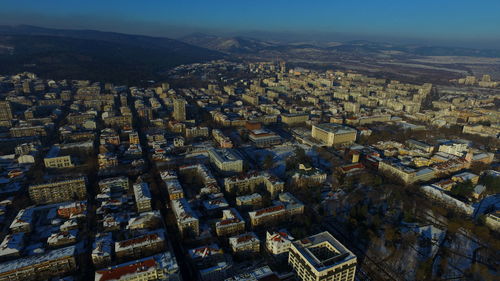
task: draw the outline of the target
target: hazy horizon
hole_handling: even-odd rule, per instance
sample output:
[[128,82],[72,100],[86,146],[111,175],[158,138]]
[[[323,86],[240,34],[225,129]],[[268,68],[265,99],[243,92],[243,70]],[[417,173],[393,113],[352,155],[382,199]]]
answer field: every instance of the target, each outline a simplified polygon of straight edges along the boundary
[[314,1],[305,3],[300,1],[255,1],[251,3],[236,1],[187,1],[180,3],[173,1],[150,1],[143,3],[132,1],[87,1],[83,3],[52,1],[23,0],[0,4],[0,25],[32,25],[50,28],[69,29],[86,29],[144,35],[177,38],[197,32],[220,36],[244,36],[267,40],[294,41],[337,41],[366,40],[380,42],[442,46],[500,49],[500,34],[496,29],[500,24],[500,19],[496,12],[500,10],[500,2],[488,1],[445,0],[440,2],[426,0],[415,3],[403,3],[391,0],[377,3],[373,1],[361,0],[354,3],[334,3],[334,1]]

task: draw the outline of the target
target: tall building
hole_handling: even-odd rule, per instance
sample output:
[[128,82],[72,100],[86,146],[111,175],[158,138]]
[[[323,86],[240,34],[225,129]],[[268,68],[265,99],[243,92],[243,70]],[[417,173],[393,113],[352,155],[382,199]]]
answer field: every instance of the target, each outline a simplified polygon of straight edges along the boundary
[[290,247],[288,263],[292,266],[293,270],[300,280],[320,281],[327,280],[350,281],[355,280],[355,273],[357,262],[357,257],[337,240],[329,232],[324,232],[299,240],[292,242]]
[[186,119],[186,100],[179,98],[178,98],[173,101],[174,109],[173,116],[175,120],[180,121],[185,121]]
[[0,121],[9,121],[13,119],[12,111],[11,109],[11,105],[9,101],[0,101]]

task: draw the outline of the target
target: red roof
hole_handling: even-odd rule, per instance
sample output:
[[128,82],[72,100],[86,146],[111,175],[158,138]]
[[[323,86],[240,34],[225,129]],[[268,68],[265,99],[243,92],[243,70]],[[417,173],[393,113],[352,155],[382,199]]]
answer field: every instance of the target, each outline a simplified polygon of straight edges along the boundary
[[158,239],[158,234],[150,234],[139,237],[119,242],[120,247],[127,247],[134,244],[138,244],[150,240],[148,241],[153,241]]
[[243,235],[237,238],[237,242],[240,243],[248,241],[253,239],[254,237],[255,236],[251,235],[247,234],[249,235]]
[[98,274],[101,274],[99,281],[117,280],[121,279],[121,277],[126,275],[140,272],[144,272],[153,267],[156,266],[156,261],[152,258],[139,262],[109,269],[106,269],[97,271]]
[[265,213],[268,213],[277,211],[285,209],[285,206],[283,205],[276,205],[278,206],[274,206],[258,210],[256,213],[256,216],[259,216]]
[[354,164],[346,166],[341,167],[341,168],[344,172],[348,172],[355,169],[363,169],[365,168],[363,164],[361,163],[358,163]]

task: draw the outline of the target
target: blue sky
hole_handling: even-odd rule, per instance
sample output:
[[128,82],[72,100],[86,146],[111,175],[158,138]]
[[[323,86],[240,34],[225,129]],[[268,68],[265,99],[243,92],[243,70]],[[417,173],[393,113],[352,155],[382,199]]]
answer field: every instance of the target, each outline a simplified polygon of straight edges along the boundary
[[29,24],[49,27],[72,28],[84,28],[175,37],[196,31],[218,34],[239,34],[265,32],[273,34],[289,34],[307,35],[331,39],[347,37],[354,39],[391,39],[419,40],[429,42],[460,42],[471,45],[496,44],[500,42],[500,0],[341,0],[305,0],[301,1],[289,0],[176,0],[138,0],[130,1],[105,0],[67,1],[44,0],[0,1],[0,24]]

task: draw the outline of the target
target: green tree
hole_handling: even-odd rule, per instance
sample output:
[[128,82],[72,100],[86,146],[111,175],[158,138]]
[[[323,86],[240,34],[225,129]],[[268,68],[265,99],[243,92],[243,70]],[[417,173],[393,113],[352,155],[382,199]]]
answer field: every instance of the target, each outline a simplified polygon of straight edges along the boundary
[[463,199],[468,198],[470,197],[474,189],[474,184],[469,180],[462,182],[455,185],[451,190],[451,194],[455,195],[455,196],[463,198]]

